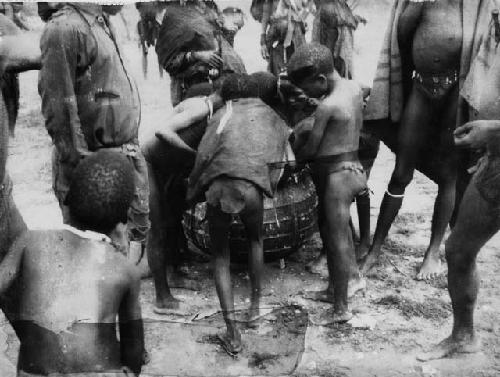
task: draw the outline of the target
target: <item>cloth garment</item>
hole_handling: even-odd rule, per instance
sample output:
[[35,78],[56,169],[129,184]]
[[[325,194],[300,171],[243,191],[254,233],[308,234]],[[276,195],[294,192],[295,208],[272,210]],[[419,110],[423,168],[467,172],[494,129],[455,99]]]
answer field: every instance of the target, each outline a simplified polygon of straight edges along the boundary
[[189,177],[188,192],[188,200],[193,201],[199,198],[216,178],[225,177],[245,180],[251,182],[264,192],[269,197],[273,197],[280,175],[280,169],[270,169],[268,164],[283,160],[288,142],[289,130],[284,120],[278,116],[276,112],[259,99],[255,98],[247,98],[228,102],[225,107],[216,112],[208,122],[208,126],[199,146],[194,168]]
[[348,78],[352,78],[353,74],[354,32],[358,26],[358,21],[345,0],[330,0],[326,1],[322,1],[319,8],[316,13],[313,25],[312,37],[312,41],[327,46],[330,50],[334,59],[334,64],[336,69],[342,77]]
[[218,13],[214,10],[207,7],[199,8],[203,4],[188,3],[184,6],[177,3],[168,3],[166,7],[166,12],[160,28],[156,49],[160,64],[169,74],[171,78],[171,100],[174,107],[183,100],[188,89],[193,85],[211,80],[210,67],[204,63],[187,61],[187,52],[207,50],[219,50],[224,64],[218,74],[231,73],[246,73],[245,66],[241,58],[232,47],[228,41],[224,38]]

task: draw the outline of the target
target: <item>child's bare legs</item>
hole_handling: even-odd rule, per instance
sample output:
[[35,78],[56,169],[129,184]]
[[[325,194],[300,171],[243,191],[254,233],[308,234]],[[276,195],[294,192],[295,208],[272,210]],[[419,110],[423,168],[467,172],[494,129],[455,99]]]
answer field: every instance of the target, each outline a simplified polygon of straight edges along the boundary
[[164,310],[178,310],[180,306],[180,301],[174,298],[171,292],[168,284],[166,268],[167,264],[165,232],[166,226],[162,212],[164,209],[160,196],[159,183],[152,166],[148,162],[148,173],[150,184],[150,195],[149,199],[150,205],[150,217],[151,227],[149,233],[148,231],[146,246],[148,261],[153,277],[155,287],[156,299],[155,307],[157,312]]
[[371,204],[369,191],[368,190],[356,196],[356,203],[359,222],[359,229],[360,233],[359,238],[359,244],[356,250],[356,259],[360,259],[367,253],[370,246],[370,208]]
[[262,276],[264,268],[263,245],[263,199],[262,194],[256,187],[252,190],[247,191],[245,209],[240,213],[240,217],[245,227],[246,235],[248,239],[250,248],[249,253],[249,271],[251,287],[251,302],[248,320],[250,322],[259,318],[260,314],[260,304],[262,288]]
[[328,313],[323,314],[318,324],[324,324],[348,321],[352,316],[348,309],[348,295],[349,279],[355,284],[362,282],[359,271],[353,271],[353,264],[355,253],[349,224],[351,203],[356,194],[366,188],[365,174],[345,170],[331,174],[327,177],[323,203],[328,233],[325,240],[327,252],[328,267],[330,274],[328,291],[330,295],[333,289],[334,312],[333,316]]
[[234,298],[230,270],[229,232],[231,220],[231,215],[224,212],[219,208],[208,205],[207,211],[211,244],[211,252],[214,257],[215,279],[216,288],[227,329],[226,334],[220,338],[225,343],[224,347],[230,351],[236,353],[241,349],[241,335],[237,327],[235,319]]
[[[334,276],[328,265],[327,256],[328,240],[331,230],[325,213],[328,209],[325,196],[326,182],[325,184],[326,177],[321,177],[313,174],[318,200],[318,223],[323,246],[319,257],[309,264],[309,268],[310,272],[317,273],[323,277],[329,279],[328,288],[322,291],[307,291],[306,298],[319,301],[334,303],[334,285],[332,277]],[[350,263],[349,274],[350,278],[348,292],[348,297],[352,296],[357,292],[365,288],[366,284],[365,280],[359,279],[359,271],[354,252],[350,257]],[[351,218],[349,215],[348,226],[351,245],[352,243],[352,237]],[[323,271],[326,265],[327,271]]]

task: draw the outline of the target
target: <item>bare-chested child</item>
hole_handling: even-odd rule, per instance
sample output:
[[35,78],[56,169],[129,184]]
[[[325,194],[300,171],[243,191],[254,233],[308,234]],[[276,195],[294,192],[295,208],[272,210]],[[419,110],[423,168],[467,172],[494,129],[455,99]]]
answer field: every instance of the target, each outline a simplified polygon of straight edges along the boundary
[[356,284],[364,284],[355,262],[355,253],[349,221],[351,204],[357,195],[367,189],[366,177],[357,155],[360,131],[362,124],[363,97],[361,88],[353,82],[342,78],[334,69],[333,60],[330,50],[326,47],[318,44],[307,44],[298,48],[290,60],[288,70],[291,81],[302,89],[309,96],[321,100],[316,112],[313,129],[304,144],[298,147],[296,154],[299,160],[311,161],[311,166],[319,200],[320,235],[326,248],[329,274],[329,284],[326,291],[319,292],[309,297],[334,303],[334,313],[323,313],[318,323],[323,324],[348,321],[351,317],[348,307],[348,284],[350,279]]
[[[144,360],[144,343],[140,304],[138,299],[140,282],[136,269],[114,246],[117,234],[124,234],[117,229],[124,228],[127,221],[127,212],[134,195],[134,175],[132,167],[124,155],[108,151],[98,152],[82,161],[76,169],[67,199],[71,218],[71,225],[62,230],[30,231],[18,239],[0,266],[0,291],[4,292],[16,277],[19,285],[20,310],[15,322],[21,344],[18,361],[19,376],[80,373],[111,373],[116,376],[139,375]],[[119,341],[117,337],[117,315],[119,328]]]
[[459,95],[459,77],[462,47],[462,0],[423,1],[409,0],[402,12],[397,26],[399,47],[401,54],[403,76],[408,75],[409,86],[405,88],[405,107],[402,115],[396,154],[396,164],[386,193],[382,203],[373,242],[368,254],[362,262],[362,271],[366,272],[371,269],[382,252],[381,247],[402,204],[405,190],[412,180],[417,161],[431,142],[439,144],[440,156],[435,161],[438,174],[438,192],[435,203],[432,223],[430,244],[426,251],[424,260],[417,275],[417,279],[430,279],[441,273],[441,266],[439,249],[455,205],[455,188],[457,176],[457,155],[454,148],[452,133],[456,126]]

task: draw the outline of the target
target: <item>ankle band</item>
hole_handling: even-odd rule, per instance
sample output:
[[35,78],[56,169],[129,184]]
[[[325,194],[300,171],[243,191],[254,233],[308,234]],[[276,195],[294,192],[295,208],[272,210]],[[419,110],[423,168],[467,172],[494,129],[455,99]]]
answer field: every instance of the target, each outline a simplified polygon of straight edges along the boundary
[[391,197],[394,198],[400,199],[404,198],[404,194],[397,195],[393,194],[392,194],[387,190],[386,189],[386,194]]

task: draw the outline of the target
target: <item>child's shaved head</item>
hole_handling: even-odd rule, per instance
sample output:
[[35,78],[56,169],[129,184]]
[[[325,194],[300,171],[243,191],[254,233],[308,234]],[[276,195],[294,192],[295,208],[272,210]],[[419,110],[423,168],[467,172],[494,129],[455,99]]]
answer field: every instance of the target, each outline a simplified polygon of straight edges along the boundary
[[312,78],[321,74],[326,75],[333,73],[334,69],[333,57],[330,50],[325,46],[314,43],[307,43],[298,47],[290,59],[287,68],[289,76],[293,83],[306,78]]
[[115,228],[117,223],[127,223],[127,214],[135,193],[134,174],[133,167],[126,157],[118,152],[99,151],[84,159],[76,168],[65,203],[69,208],[72,220],[81,228],[107,234]]
[[250,75],[250,78],[256,82],[258,90],[258,97],[262,99],[266,104],[272,101],[278,96],[278,80],[276,76],[269,72],[260,71],[262,72],[256,72]]
[[229,74],[225,76],[220,90],[220,94],[224,101],[234,100],[240,98],[257,98],[259,93],[259,88],[256,81],[252,79],[249,75],[245,74]]

